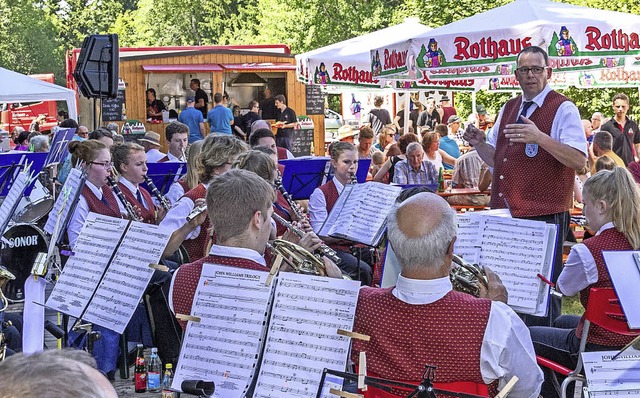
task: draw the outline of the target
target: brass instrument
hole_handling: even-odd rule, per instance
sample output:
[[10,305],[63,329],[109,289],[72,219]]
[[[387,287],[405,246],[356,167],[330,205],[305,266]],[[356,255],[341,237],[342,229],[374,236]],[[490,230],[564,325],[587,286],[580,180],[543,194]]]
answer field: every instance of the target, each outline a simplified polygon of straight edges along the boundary
[[171,206],[167,199],[165,198],[154,184],[152,179],[145,175],[144,179],[151,192],[156,198],[161,206],[166,210],[169,210]]
[[303,210],[298,203],[294,201],[290,194],[287,192],[282,183],[282,178],[278,170],[278,176],[274,181],[274,186],[278,189],[289,205],[291,209],[294,213],[297,219],[298,220],[302,220],[307,218]]
[[297,274],[298,273],[320,276],[326,276],[326,269],[324,263],[317,257],[302,247],[291,242],[279,239],[277,239],[272,242],[271,246],[274,254],[282,256],[283,260],[291,266]]
[[461,257],[454,254],[453,257],[453,262],[459,266],[452,269],[450,273],[450,277],[454,290],[470,294],[478,298],[480,294],[480,285],[481,285],[488,289],[488,280],[484,268],[478,265],[467,262]]
[[356,184],[358,183],[356,173],[350,172],[350,174],[349,172],[350,180],[349,184]]
[[[4,295],[1,290],[6,283],[11,280],[15,280],[15,276],[12,273],[8,271],[6,267],[0,265],[0,312],[5,311],[9,304],[7,299]],[[6,353],[6,342],[4,336],[0,328],[0,361],[4,360]]]
[[130,218],[135,221],[142,221],[142,219],[130,203],[129,203],[124,195],[117,185],[116,181],[112,177],[108,176],[107,179],[107,183],[111,189],[123,205],[127,212]]
[[[319,257],[324,256],[329,259],[337,265],[341,263],[341,259],[337,255],[335,251],[325,244],[322,244],[318,249],[315,255]],[[301,230],[275,212],[273,212],[272,217],[275,221],[279,223],[291,231],[299,237],[303,237],[305,234],[305,232]]]
[[195,206],[187,216],[185,221],[189,222],[203,212],[207,210],[207,208],[206,204],[204,204],[199,206]]

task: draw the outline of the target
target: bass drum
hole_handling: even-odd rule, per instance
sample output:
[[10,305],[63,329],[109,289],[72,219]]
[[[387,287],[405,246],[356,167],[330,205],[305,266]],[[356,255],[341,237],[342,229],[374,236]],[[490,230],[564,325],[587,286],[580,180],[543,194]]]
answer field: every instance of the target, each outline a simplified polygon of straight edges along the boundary
[[26,280],[31,274],[31,270],[39,252],[47,253],[49,240],[41,229],[36,226],[27,224],[16,224],[7,230],[4,235],[2,241],[2,249],[0,253],[0,263],[8,269],[16,277],[14,280],[7,282],[3,288],[3,292],[8,299],[15,301],[24,301],[24,285]]
[[39,180],[36,180],[33,187],[32,191],[29,196],[24,198],[20,201],[15,213],[14,221],[17,223],[23,223],[36,224],[42,228],[44,227],[49,213],[52,209],[54,204],[54,200],[45,187],[41,184]]

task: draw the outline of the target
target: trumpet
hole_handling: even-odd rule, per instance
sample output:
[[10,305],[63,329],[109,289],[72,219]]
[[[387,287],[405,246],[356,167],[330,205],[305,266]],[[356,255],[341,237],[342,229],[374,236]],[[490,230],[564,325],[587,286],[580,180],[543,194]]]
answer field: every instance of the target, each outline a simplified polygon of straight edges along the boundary
[[107,178],[107,183],[111,189],[123,205],[129,216],[131,220],[138,221],[142,221],[142,219],[137,212],[133,207],[130,202],[128,202],[126,198],[118,186],[114,179],[110,175]]
[[152,179],[145,175],[144,179],[151,192],[156,198],[161,206],[166,210],[167,210],[171,207],[168,201],[161,193],[155,185]]
[[[320,257],[325,256],[337,265],[341,263],[341,259],[337,255],[335,251],[325,244],[322,244],[318,249],[315,254]],[[299,237],[303,237],[305,234],[305,232],[301,230],[275,212],[273,212],[272,217],[275,221],[279,223],[291,231]]]
[[472,264],[466,261],[461,257],[454,254],[453,257],[453,262],[459,266],[452,269],[450,273],[450,277],[454,290],[470,294],[479,298],[481,285],[488,289],[488,279],[483,267],[477,264]]
[[290,194],[287,192],[282,183],[282,178],[279,171],[278,176],[274,181],[274,186],[278,189],[289,205],[298,220],[306,219],[306,215],[303,210],[298,203],[294,201]]
[[195,206],[187,216],[185,221],[189,222],[203,212],[207,210],[207,208],[206,204],[204,204],[199,206]]

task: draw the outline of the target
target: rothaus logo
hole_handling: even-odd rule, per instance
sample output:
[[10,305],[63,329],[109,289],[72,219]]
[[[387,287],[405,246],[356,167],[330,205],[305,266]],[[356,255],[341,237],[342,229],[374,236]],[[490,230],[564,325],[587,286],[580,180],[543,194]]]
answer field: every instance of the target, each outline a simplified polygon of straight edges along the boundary
[[378,80],[373,78],[373,73],[370,71],[366,71],[358,69],[354,66],[350,66],[345,68],[341,63],[333,63],[333,72],[332,79],[335,81],[339,81],[350,82],[356,84],[368,83],[369,84],[374,84],[378,82]]
[[33,235],[31,236],[26,236],[18,237],[7,239],[2,239],[3,243],[2,246],[3,248],[7,246],[10,248],[26,247],[31,246],[36,246],[38,243],[38,235]]
[[384,70],[388,70],[397,69],[405,66],[407,60],[408,54],[408,50],[403,51],[399,51],[393,50],[390,52],[387,48],[384,51],[384,67],[383,65]]
[[454,44],[456,48],[456,53],[454,57],[457,60],[465,60],[483,58],[490,58],[494,60],[501,57],[513,56],[519,54],[522,49],[531,45],[531,37],[509,39],[493,40],[491,37],[483,38],[476,42],[471,42],[465,37],[458,36],[454,40]]
[[640,49],[640,37],[637,33],[633,32],[629,34],[625,33],[620,29],[615,29],[608,33],[603,33],[596,27],[589,26],[585,30],[588,42],[585,48],[590,51],[611,50],[623,50],[625,53],[631,50],[636,50]]

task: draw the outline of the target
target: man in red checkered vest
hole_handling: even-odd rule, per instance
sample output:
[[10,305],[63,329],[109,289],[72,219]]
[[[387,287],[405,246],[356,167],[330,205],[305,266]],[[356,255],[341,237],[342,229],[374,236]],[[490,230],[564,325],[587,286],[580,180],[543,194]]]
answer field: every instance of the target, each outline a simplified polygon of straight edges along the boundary
[[437,366],[435,383],[469,382],[488,385],[491,396],[514,376],[520,378],[511,393],[515,397],[537,397],[544,377],[537,365],[533,346],[527,329],[522,320],[506,305],[507,293],[499,278],[488,269],[489,289],[482,290],[481,299],[453,290],[449,277],[457,228],[455,213],[443,198],[431,193],[420,193],[406,200],[388,215],[388,239],[396,255],[401,271],[395,287],[385,289],[364,287],[360,290],[354,331],[370,336],[370,341],[353,340],[352,359],[357,362],[361,351],[366,352],[368,374],[388,379],[421,382],[425,365]]

